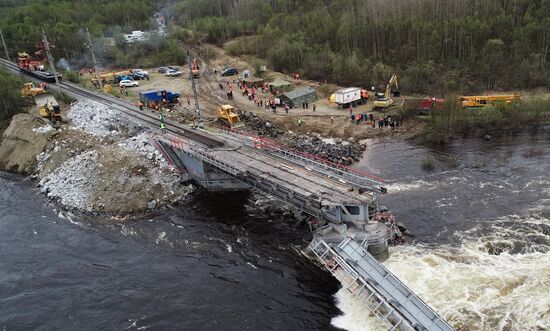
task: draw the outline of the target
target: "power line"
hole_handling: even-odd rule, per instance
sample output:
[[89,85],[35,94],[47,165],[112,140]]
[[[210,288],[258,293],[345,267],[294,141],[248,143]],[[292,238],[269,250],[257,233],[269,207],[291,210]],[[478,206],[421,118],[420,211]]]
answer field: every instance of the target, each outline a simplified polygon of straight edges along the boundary
[[55,63],[53,58],[50,52],[49,42],[48,41],[46,35],[44,31],[42,31],[43,41],[44,46],[48,60],[49,63],[54,75],[55,81],[57,87],[58,93],[61,93],[58,76],[55,66]]
[[9,53],[7,48],[6,45],[3,34],[1,28],[0,30],[0,35],[3,45],[5,51],[6,57],[7,60],[10,61]]

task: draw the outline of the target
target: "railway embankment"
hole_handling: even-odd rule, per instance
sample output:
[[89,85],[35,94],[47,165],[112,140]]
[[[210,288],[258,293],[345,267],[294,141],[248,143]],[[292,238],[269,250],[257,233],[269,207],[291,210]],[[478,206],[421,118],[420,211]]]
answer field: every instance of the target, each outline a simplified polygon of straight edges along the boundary
[[0,170],[8,171],[31,176],[36,179],[37,185],[44,194],[61,205],[64,209],[90,213],[125,214],[159,208],[185,200],[194,188],[180,184],[178,175],[172,172],[167,163],[149,142],[149,134],[140,125],[129,118],[103,105],[93,101],[80,101],[65,107],[63,117],[67,120],[57,131],[32,113],[22,113],[14,116],[10,124],[2,135],[2,142],[0,146]]

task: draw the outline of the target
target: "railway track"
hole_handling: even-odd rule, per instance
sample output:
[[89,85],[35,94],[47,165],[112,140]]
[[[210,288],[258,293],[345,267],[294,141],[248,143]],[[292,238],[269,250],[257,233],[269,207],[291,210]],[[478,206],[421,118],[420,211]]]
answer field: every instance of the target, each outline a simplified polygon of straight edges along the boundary
[[[127,102],[116,98],[98,93],[68,82],[60,82],[60,88],[68,93],[78,97],[88,98],[108,106],[123,113],[128,116],[148,125],[149,127],[158,128],[161,123],[154,113],[147,110],[142,111],[136,106],[134,106]],[[224,142],[214,137],[207,133],[199,131],[189,126],[166,119],[167,126],[166,131],[182,137],[190,139],[211,148],[224,146]],[[15,63],[0,58],[0,65],[24,75]],[[32,79],[40,80],[36,76]]]

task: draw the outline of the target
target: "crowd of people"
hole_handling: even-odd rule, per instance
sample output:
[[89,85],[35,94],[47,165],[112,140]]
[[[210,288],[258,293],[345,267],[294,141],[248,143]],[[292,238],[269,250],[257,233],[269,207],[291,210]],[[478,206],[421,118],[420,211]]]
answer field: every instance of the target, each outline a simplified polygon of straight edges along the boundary
[[390,127],[392,130],[397,129],[402,125],[402,117],[392,117],[392,115],[386,115],[383,117],[377,117],[373,115],[375,114],[359,113],[355,114],[351,113],[350,117],[352,123],[358,125],[362,122],[367,122],[365,123],[373,128],[377,127],[379,128]]

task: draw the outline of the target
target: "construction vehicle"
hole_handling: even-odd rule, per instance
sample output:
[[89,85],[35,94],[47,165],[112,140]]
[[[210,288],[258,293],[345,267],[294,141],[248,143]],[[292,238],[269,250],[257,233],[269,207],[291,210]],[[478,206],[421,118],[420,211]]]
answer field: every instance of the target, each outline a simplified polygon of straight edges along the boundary
[[467,109],[490,108],[494,108],[498,105],[508,105],[514,103],[521,102],[523,97],[519,94],[513,94],[511,95],[496,95],[474,96],[459,96],[458,100],[461,104],[463,108]]
[[217,112],[218,120],[228,128],[239,128],[244,126],[245,124],[241,121],[239,116],[236,112],[233,106],[226,104],[227,105],[222,105],[217,108]]
[[156,109],[162,105],[167,104],[179,102],[178,101],[180,94],[165,90],[150,90],[144,91],[139,93],[139,98],[142,103],[147,107],[152,109]]
[[200,69],[197,63],[197,59],[195,58],[193,58],[192,61],[192,66],[191,70],[192,74],[193,77],[197,78],[199,77]]
[[445,100],[441,98],[437,98],[432,96],[427,96],[420,98],[405,98],[401,100],[400,106],[401,110],[411,115],[427,115],[435,110],[445,110]]
[[52,125],[52,126],[57,127],[58,122],[62,122],[60,105],[52,94],[47,93],[45,94],[41,94],[34,97],[38,110],[38,115],[42,118],[48,119]]
[[368,101],[369,97],[368,91],[360,88],[353,87],[342,89],[337,91],[330,96],[329,101],[337,104],[338,107],[347,108],[351,105],[355,107],[356,105],[364,104]]
[[[43,53],[45,50],[42,42],[37,45],[38,51],[34,53],[39,59],[34,59],[26,52],[18,52],[18,66],[22,72],[28,75],[36,77],[40,79],[51,83],[55,83],[55,75],[51,72],[45,70],[45,66],[44,64],[46,61]],[[62,81],[62,74],[57,74],[59,80]]]
[[102,84],[118,84],[120,81],[125,80],[133,80],[133,78],[132,74],[129,70],[125,70],[127,71],[124,71],[104,73],[91,78],[92,83],[97,87],[99,88],[100,84],[100,80]]
[[45,90],[41,85],[40,87],[36,87],[33,82],[29,82],[24,84],[21,90],[21,96],[26,97],[31,96],[35,96],[39,94],[43,94],[47,92]]
[[[395,98],[401,94],[398,88],[397,75],[393,74],[390,79],[388,84],[386,86],[385,93],[381,96],[379,92],[375,95],[379,98],[373,102],[373,109],[378,110],[385,110],[394,106],[395,106],[394,100],[392,98],[392,94]],[[394,85],[396,89],[392,90],[392,88]]]

